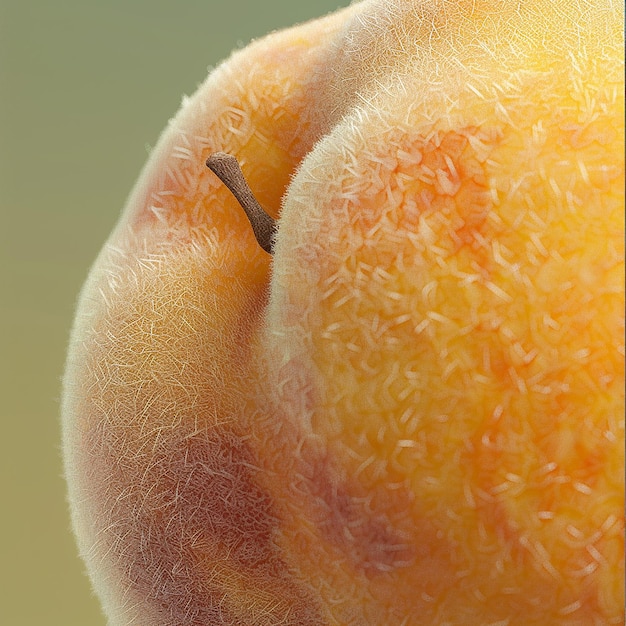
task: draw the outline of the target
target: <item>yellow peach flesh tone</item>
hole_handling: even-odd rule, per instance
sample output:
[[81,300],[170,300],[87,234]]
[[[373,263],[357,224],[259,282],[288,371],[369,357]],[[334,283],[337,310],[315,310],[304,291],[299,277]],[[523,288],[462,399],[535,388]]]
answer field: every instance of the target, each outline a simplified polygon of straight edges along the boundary
[[[74,523],[82,555],[112,624],[623,624],[624,203],[623,8],[604,3],[401,1],[356,3],[347,10],[256,42],[215,71],[168,127],[83,291],[68,362],[64,402],[64,443]],[[241,208],[203,163],[217,150],[236,155],[259,202],[280,221],[274,259],[258,248]]]

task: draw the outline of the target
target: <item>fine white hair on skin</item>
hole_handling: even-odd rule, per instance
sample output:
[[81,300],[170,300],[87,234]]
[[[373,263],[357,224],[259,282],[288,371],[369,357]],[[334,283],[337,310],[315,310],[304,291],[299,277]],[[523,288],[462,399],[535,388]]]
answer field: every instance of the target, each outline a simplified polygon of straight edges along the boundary
[[[82,557],[111,625],[306,624],[618,624],[623,618],[623,551],[623,148],[623,5],[608,0],[561,2],[546,0],[364,0],[331,16],[258,40],[217,67],[166,128],[81,294],[62,392],[64,452],[72,518]],[[273,259],[258,247],[241,208],[204,164],[216,151],[234,155],[263,207],[278,221]]]

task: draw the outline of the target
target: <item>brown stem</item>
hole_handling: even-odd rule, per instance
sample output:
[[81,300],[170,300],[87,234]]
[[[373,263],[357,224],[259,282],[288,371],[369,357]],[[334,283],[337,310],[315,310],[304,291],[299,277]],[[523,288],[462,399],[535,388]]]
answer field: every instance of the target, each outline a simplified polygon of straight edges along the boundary
[[210,156],[206,162],[207,167],[220,179],[238,201],[244,210],[249,220],[258,243],[268,254],[273,254],[273,241],[277,228],[276,220],[266,213],[254,196],[245,179],[237,159],[233,156],[219,151]]

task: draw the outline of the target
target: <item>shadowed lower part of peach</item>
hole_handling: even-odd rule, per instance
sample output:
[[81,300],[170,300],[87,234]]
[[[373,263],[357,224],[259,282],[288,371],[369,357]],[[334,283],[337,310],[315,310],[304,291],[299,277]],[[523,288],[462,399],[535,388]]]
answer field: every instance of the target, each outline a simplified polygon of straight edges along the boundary
[[[184,433],[180,441],[173,440],[151,455],[147,469],[141,465],[141,452],[137,452],[135,463],[128,458],[112,458],[105,450],[119,444],[125,433],[110,428],[106,436],[96,433],[85,441],[98,456],[98,462],[85,470],[107,477],[107,486],[92,480],[91,489],[107,490],[107,498],[94,510],[99,528],[107,534],[98,548],[116,563],[113,574],[125,597],[141,601],[140,623],[187,624],[231,624],[244,623],[273,624],[288,614],[293,624],[319,625],[323,622],[314,596],[292,579],[272,539],[279,522],[273,514],[270,497],[255,484],[255,459],[239,434],[222,425],[202,434]],[[140,472],[143,478],[134,491],[121,488],[129,472]],[[131,451],[137,442],[128,440],[124,443]]]

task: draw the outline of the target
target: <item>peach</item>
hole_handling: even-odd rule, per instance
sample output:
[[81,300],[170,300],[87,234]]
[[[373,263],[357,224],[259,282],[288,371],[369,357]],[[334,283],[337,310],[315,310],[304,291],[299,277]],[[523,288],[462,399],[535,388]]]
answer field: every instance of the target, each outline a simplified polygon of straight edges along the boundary
[[[83,289],[71,339],[63,396],[64,455],[73,523],[82,556],[111,625],[209,624],[510,625],[623,624],[624,492],[624,151],[623,3],[606,0],[364,0],[336,13],[252,43],[213,71],[164,132]],[[258,245],[240,205],[204,162],[217,151],[235,155],[260,205],[278,221],[271,256]]]

